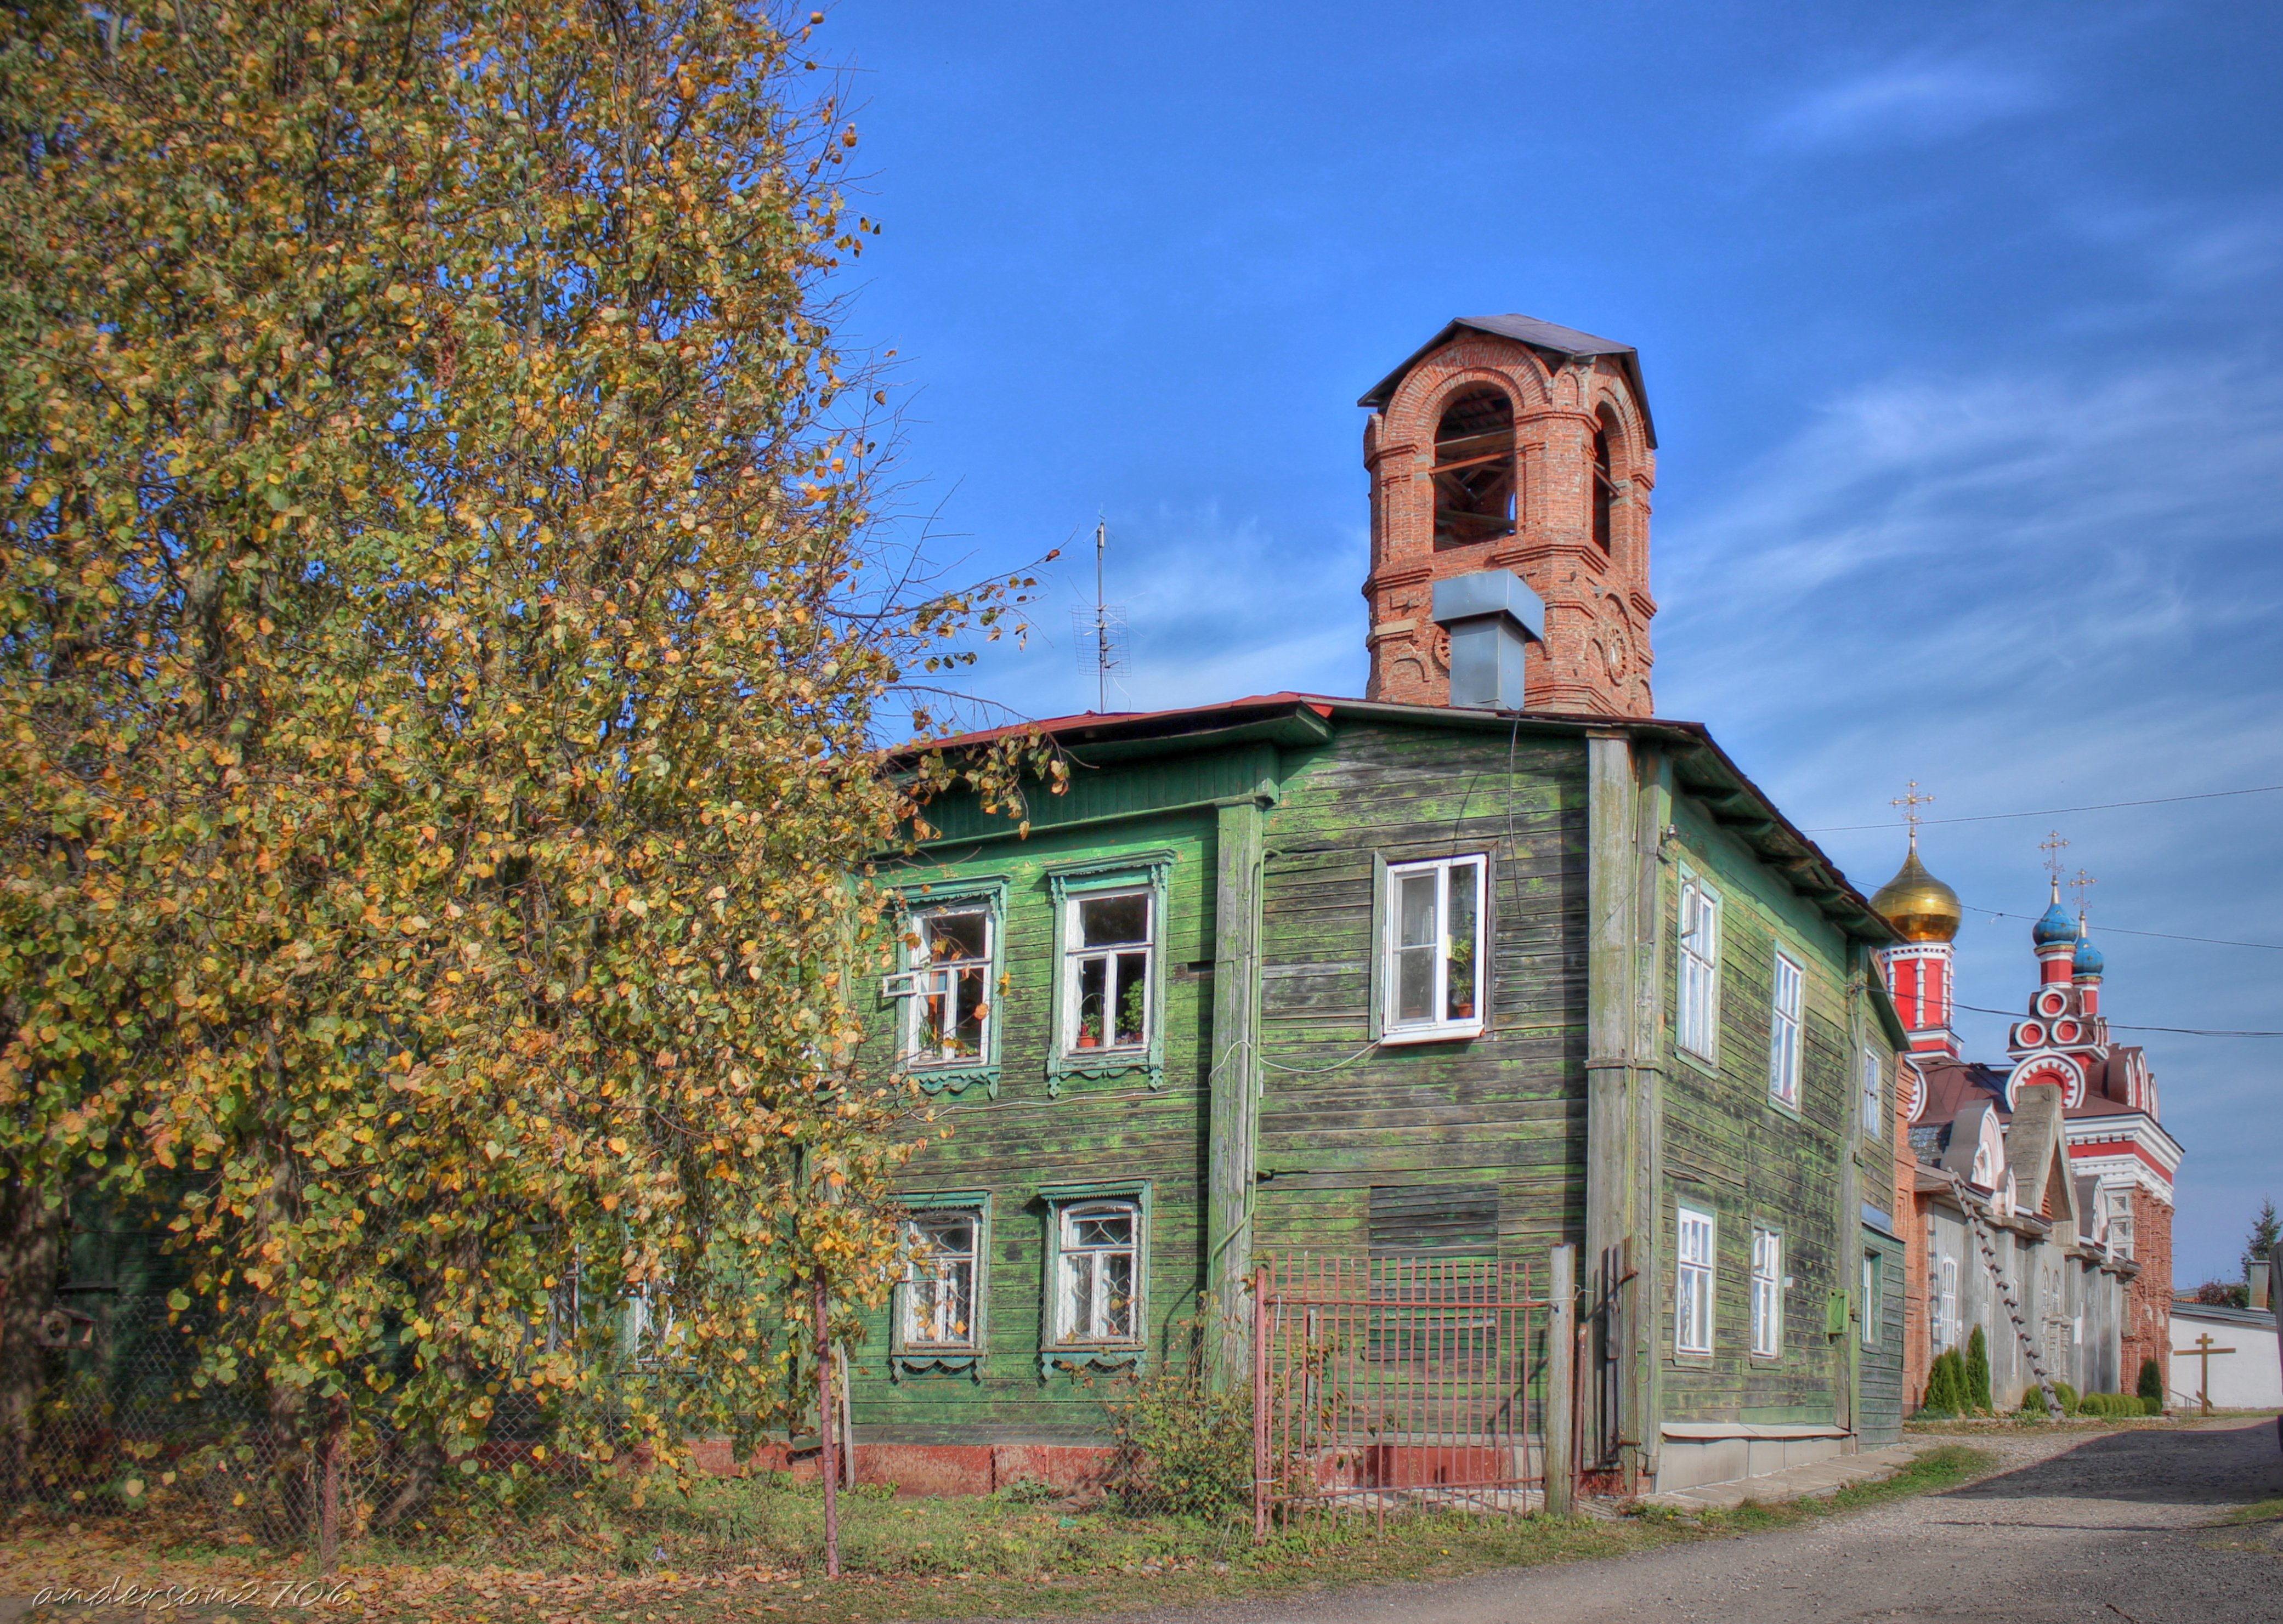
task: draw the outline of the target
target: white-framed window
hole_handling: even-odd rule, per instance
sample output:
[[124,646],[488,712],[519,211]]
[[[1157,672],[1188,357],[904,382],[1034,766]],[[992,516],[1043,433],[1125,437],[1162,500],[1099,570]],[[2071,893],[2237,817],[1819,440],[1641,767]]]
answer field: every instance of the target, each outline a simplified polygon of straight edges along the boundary
[[1085,1056],[1118,1053],[1146,1053],[1150,1045],[1154,1016],[1153,950],[1157,903],[1154,889],[1147,887],[1074,894],[1064,900],[1062,1046],[1065,1054]]
[[1782,1333],[1782,1239],[1780,1232],[1755,1227],[1752,1232],[1750,1322],[1751,1352],[1755,1356],[1772,1357],[1780,1353]]
[[1384,925],[1381,980],[1383,990],[1382,1042],[1400,1043],[1473,1037],[1484,1030],[1486,993],[1484,920],[1487,859],[1480,854],[1388,865],[1382,907]]
[[1056,1275],[1054,1315],[1055,1341],[1064,1345],[1133,1342],[1138,1339],[1142,1244],[1142,1208],[1136,1201],[1118,1199],[1071,1201],[1056,1208]]
[[1863,1255],[1860,1303],[1860,1336],[1865,1348],[1877,1348],[1881,1339],[1882,1304],[1882,1264],[1881,1253],[1867,1250]]
[[2130,1189],[2115,1189],[2107,1193],[2108,1213],[2108,1247],[2112,1256],[2129,1259],[2134,1256],[2134,1222]]
[[1933,1339],[1937,1353],[1957,1346],[1960,1340],[1959,1317],[1959,1262],[1954,1256],[1944,1255],[1938,1261],[1936,1294],[1933,1317]]
[[1717,1061],[1718,992],[1721,905],[1718,895],[1692,875],[1684,880],[1680,890],[1678,967],[1677,1041],[1683,1050],[1709,1062]]
[[1887,1056],[1876,1047],[1866,1046],[1861,1056],[1861,1107],[1863,1116],[1862,1132],[1866,1138],[1883,1138],[1886,1132],[1887,1097],[1885,1084]]
[[1712,1215],[1682,1206],[1677,1215],[1675,1327],[1675,1352],[1685,1355],[1707,1355],[1712,1351],[1715,1270],[1716,1224]]
[[1769,1092],[1773,1100],[1796,1110],[1800,1098],[1801,1046],[1804,976],[1799,965],[1780,950],[1774,954],[1769,1061]]
[[978,1309],[983,1227],[980,1209],[946,1207],[914,1213],[906,1224],[907,1270],[904,1291],[902,1340],[907,1348],[974,1349],[978,1344]]
[[996,929],[990,905],[975,901],[916,911],[911,915],[908,949],[912,967],[912,995],[905,999],[905,1059],[912,1067],[979,1064],[990,1056]]

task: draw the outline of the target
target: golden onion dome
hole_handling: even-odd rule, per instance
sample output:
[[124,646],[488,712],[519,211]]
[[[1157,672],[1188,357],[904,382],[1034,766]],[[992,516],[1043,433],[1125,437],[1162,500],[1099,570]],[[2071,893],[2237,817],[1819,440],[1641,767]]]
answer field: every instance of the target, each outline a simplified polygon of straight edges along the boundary
[[1920,861],[1914,842],[1898,873],[1871,898],[1872,906],[1909,942],[1949,941],[1954,939],[1962,921],[1962,909],[1954,890],[1931,874]]

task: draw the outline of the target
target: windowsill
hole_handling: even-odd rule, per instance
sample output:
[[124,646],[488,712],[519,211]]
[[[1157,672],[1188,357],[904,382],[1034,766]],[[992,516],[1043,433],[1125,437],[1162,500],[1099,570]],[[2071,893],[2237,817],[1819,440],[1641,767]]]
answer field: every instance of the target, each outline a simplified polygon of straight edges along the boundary
[[1677,1057],[1708,1075],[1716,1078],[1720,1076],[1720,1068],[1717,1055],[1708,1056],[1675,1043],[1674,1053]]
[[1670,1363],[1679,1368],[1702,1370],[1709,1370],[1716,1367],[1716,1357],[1710,1351],[1700,1352],[1677,1352],[1671,1356]]
[[1142,1045],[1109,1047],[1078,1048],[1064,1052],[1060,1057],[1061,1068],[1065,1070],[1080,1070],[1094,1067],[1122,1068],[1147,1063],[1149,1052],[1147,1043]]
[[1477,1021],[1431,1027],[1390,1029],[1384,1030],[1378,1042],[1382,1047],[1470,1040],[1482,1035],[1487,1022]]
[[1804,1122],[1804,1113],[1798,1104],[1788,1102],[1780,1097],[1771,1092],[1766,1097],[1765,1102],[1769,1108],[1795,1122]]
[[1783,1362],[1783,1356],[1780,1353],[1763,1353],[1754,1352],[1749,1356],[1750,1363],[1755,1368],[1765,1368],[1780,1365]]
[[897,1348],[891,1356],[891,1377],[933,1375],[963,1376],[978,1380],[983,1354],[979,1348],[910,1347]]
[[969,1064],[945,1063],[923,1067],[907,1065],[906,1073],[926,1092],[959,1094],[978,1084],[984,1085],[987,1092],[993,1097],[997,1095],[1001,1068],[996,1063],[979,1062]]
[[1139,1340],[1113,1343],[1068,1343],[1053,1345],[1040,1350],[1040,1379],[1057,1370],[1074,1375],[1135,1370],[1144,1360],[1146,1348]]

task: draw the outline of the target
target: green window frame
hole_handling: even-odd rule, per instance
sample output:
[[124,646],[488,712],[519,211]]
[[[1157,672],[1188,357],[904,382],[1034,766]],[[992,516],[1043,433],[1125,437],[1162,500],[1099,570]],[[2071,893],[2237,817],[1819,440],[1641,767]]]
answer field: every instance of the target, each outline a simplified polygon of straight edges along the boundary
[[[992,1203],[988,1191],[968,1190],[910,1193],[901,1198],[906,1212],[906,1267],[891,1294],[890,1374],[892,1379],[931,1374],[963,1375],[978,1383],[989,1347],[990,1253],[992,1239]],[[963,1338],[944,1339],[913,1335],[916,1308],[925,1311],[915,1295],[920,1285],[912,1230],[930,1228],[930,1219],[947,1218],[963,1214],[971,1221],[968,1289],[970,1309]]]
[[[929,1093],[958,1095],[978,1086],[994,1100],[1000,1090],[1002,1021],[997,1008],[1007,974],[1004,947],[1008,882],[1001,874],[939,881],[899,890],[898,900],[905,917],[897,971],[882,979],[881,1000],[893,1007],[895,1064]],[[971,1058],[921,1058],[917,1033],[930,998],[957,996],[962,991],[959,969],[936,968],[927,946],[924,921],[932,915],[981,913],[986,939],[982,980],[988,1012],[981,1022],[981,1051]]]
[[[1057,1370],[1071,1374],[1135,1370],[1143,1363],[1147,1344],[1150,1271],[1152,1185],[1147,1179],[1075,1184],[1042,1187],[1037,1193],[1044,1221],[1040,1368],[1041,1380]],[[1099,1221],[1119,1212],[1130,1219],[1130,1277],[1121,1333],[1102,1334],[1100,1327],[1078,1325],[1064,1298],[1068,1286],[1093,1286],[1097,1304],[1103,1258],[1119,1249],[1116,1237],[1103,1238]]]
[[[1046,874],[1053,910],[1051,990],[1046,1073],[1049,1097],[1059,1097],[1071,1079],[1142,1076],[1152,1090],[1164,1087],[1169,880],[1176,853],[1154,851],[1050,867]],[[1113,901],[1124,895],[1143,898],[1147,913],[1146,939],[1104,945],[1085,940],[1087,904]],[[1140,1018],[1139,1041],[1119,1044],[1115,1025],[1130,1009]],[[1099,1011],[1110,1030],[1094,1031],[1095,1043],[1086,1044],[1082,1016]],[[1102,983],[1091,1004],[1087,989],[1094,980]],[[1140,981],[1122,980],[1139,969]]]

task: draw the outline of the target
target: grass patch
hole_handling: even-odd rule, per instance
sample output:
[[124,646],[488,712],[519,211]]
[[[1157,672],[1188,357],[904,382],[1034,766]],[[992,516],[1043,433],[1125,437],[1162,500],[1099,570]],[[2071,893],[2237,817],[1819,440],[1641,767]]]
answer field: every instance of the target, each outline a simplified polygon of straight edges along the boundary
[[2224,1524],[2240,1526],[2283,1520],[2283,1497],[2264,1500],[2234,1509],[2223,1520]]
[[[842,1497],[844,1579],[822,1578],[822,1495],[783,1480],[706,1480],[687,1496],[638,1505],[619,1488],[523,1514],[512,1527],[442,1524],[401,1541],[356,1545],[342,1570],[356,1596],[307,1616],[397,1623],[538,1624],[567,1617],[604,1624],[868,1623],[909,1618],[1018,1618],[1173,1606],[1356,1585],[1451,1579],[1490,1570],[1623,1555],[1672,1542],[1727,1537],[1797,1524],[1962,1483],[1995,1464],[1987,1452],[1952,1444],[1931,1450],[1886,1480],[1851,1486],[1829,1497],[1685,1517],[1658,1507],[1614,1519],[1424,1513],[1391,1519],[1383,1535],[1360,1518],[1297,1530],[1255,1548],[1245,1527],[1199,1519],[1127,1518],[1023,1497],[898,1500],[864,1493]],[[101,1582],[113,1576],[210,1584],[259,1577],[278,1583],[307,1576],[306,1557],[219,1542],[213,1532],[147,1522],[65,1528],[17,1524],[0,1550],[0,1593],[29,1596],[46,1581]],[[198,1609],[200,1618],[292,1617],[293,1608]]]

